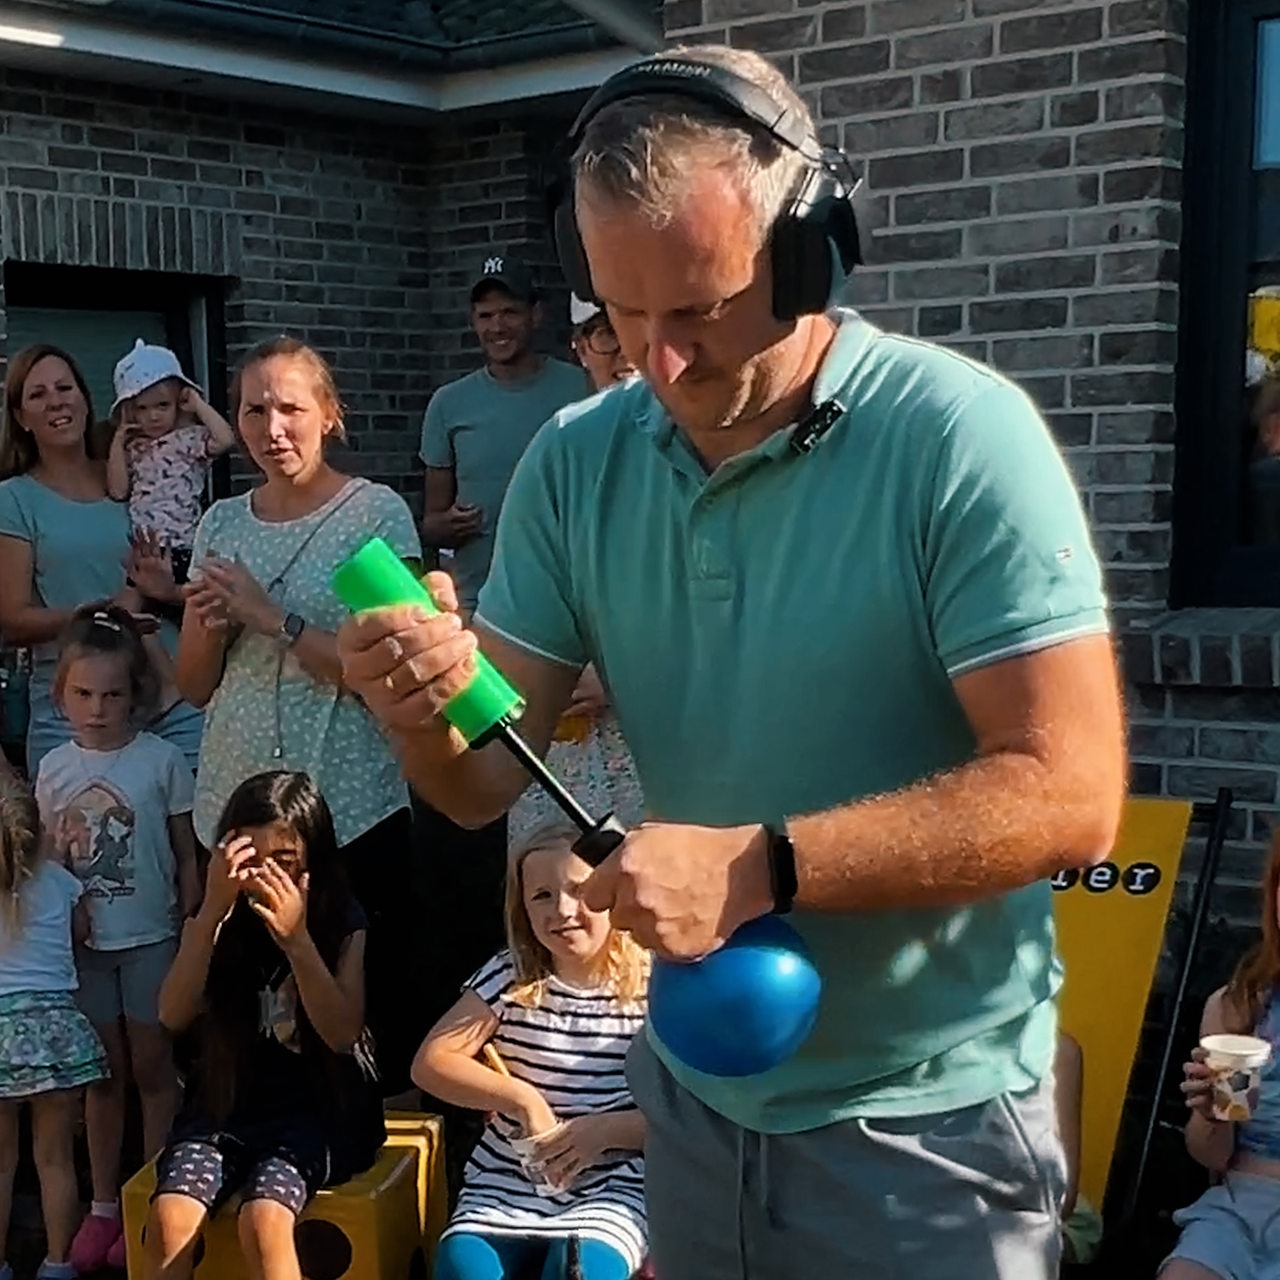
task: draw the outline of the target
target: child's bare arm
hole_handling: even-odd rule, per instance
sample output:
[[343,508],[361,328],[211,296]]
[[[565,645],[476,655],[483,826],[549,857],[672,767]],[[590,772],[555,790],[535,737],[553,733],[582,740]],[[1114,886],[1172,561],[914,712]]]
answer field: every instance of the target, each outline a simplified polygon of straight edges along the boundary
[[[1210,1114],[1211,1090],[1208,1070],[1196,1061],[1183,1067],[1188,1079],[1182,1087],[1192,1111],[1185,1129],[1186,1148],[1191,1157],[1214,1173],[1224,1173],[1231,1164],[1235,1148],[1236,1127],[1233,1122],[1214,1120]],[[1224,988],[1213,993],[1207,1000],[1202,1017],[1200,1036],[1243,1030],[1237,1024],[1239,1019],[1226,997]],[[1198,1067],[1194,1077],[1191,1072]]]
[[498,1020],[485,1002],[473,991],[466,991],[431,1030],[414,1059],[411,1075],[415,1085],[452,1104],[483,1111],[496,1111],[519,1123],[527,1135],[532,1136],[554,1128],[556,1118],[540,1092],[528,1082],[500,1073],[476,1059],[498,1028]]
[[175,677],[174,662],[157,633],[142,636],[142,644],[162,686],[174,685]]
[[175,858],[179,907],[183,919],[191,917],[199,906],[201,894],[197,846],[190,812],[170,815],[168,819],[168,831]]
[[178,952],[161,986],[158,999],[159,1021],[170,1034],[180,1033],[194,1021],[202,1008],[204,991],[214,947],[222,922],[211,912],[202,911],[185,923]]
[[298,995],[315,1030],[328,1047],[337,1053],[348,1053],[360,1038],[364,1025],[364,956],[365,930],[358,930],[347,937],[340,950],[335,971],[330,972],[304,925],[290,945],[283,943],[297,987]]
[[643,1151],[647,1134],[646,1122],[642,1113],[636,1108],[624,1111],[608,1113],[601,1117],[605,1125],[602,1144],[605,1151]]
[[73,907],[72,918],[72,933],[74,942],[78,945],[85,946],[90,942],[92,935],[92,919],[87,897],[82,896]]
[[229,451],[235,445],[235,432],[231,425],[193,388],[188,388],[184,394],[183,407],[189,412],[205,427],[209,437],[208,453],[212,457],[217,457]]
[[128,422],[122,420],[115,430],[109,450],[107,462],[107,486],[110,497],[115,501],[123,502],[130,496],[131,486],[127,447],[129,432]]

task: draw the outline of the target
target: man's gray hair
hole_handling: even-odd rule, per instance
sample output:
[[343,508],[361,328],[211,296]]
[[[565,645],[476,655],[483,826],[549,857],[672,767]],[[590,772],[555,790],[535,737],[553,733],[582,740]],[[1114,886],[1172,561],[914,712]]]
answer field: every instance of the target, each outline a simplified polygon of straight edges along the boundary
[[[657,226],[666,225],[682,208],[694,175],[710,166],[733,172],[755,214],[761,241],[795,191],[807,162],[801,154],[777,141],[766,129],[707,103],[675,94],[655,94],[624,99],[606,106],[588,123],[572,161],[576,199],[635,206]],[[721,67],[752,83],[812,125],[812,117],[803,99],[780,71],[755,51],[710,45],[672,48],[662,55]]]

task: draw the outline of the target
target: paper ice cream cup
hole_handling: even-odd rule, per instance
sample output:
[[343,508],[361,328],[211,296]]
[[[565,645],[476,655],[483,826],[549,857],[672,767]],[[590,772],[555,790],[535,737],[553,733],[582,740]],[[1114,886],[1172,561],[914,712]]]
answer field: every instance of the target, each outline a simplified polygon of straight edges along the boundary
[[538,1195],[548,1197],[556,1196],[563,1189],[548,1178],[545,1171],[536,1159],[537,1150],[541,1143],[562,1126],[558,1125],[547,1133],[528,1138],[510,1138],[510,1144],[520,1160],[525,1173]]
[[1206,1064],[1212,1072],[1212,1114],[1216,1120],[1240,1122],[1250,1120],[1259,1095],[1261,1070],[1271,1058],[1271,1046],[1267,1041],[1251,1036],[1227,1034],[1205,1036],[1200,1043],[1206,1054]]

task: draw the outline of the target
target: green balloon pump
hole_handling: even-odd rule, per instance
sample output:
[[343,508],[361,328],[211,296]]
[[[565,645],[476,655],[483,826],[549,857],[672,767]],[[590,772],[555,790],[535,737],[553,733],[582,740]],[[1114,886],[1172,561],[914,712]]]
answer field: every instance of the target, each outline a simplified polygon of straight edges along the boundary
[[[589,865],[599,866],[627,835],[624,826],[610,813],[596,820],[573,798],[513,726],[524,711],[524,701],[483,654],[477,653],[477,672],[470,682],[450,699],[441,713],[474,749],[499,740],[582,833],[574,849]],[[353,613],[396,605],[416,605],[433,614],[440,611],[428,591],[383,539],[373,538],[335,571],[332,581],[335,593]]]

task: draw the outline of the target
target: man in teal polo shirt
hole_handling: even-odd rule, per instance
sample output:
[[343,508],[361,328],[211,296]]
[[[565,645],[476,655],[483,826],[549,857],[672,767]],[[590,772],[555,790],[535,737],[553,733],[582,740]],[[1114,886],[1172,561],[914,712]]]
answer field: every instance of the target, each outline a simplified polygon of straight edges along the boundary
[[[609,689],[653,815],[584,885],[584,897],[661,955],[704,956],[744,922],[771,911],[789,840],[797,876],[793,922],[810,944],[825,983],[817,1029],[790,1062],[755,1078],[718,1080],[684,1068],[651,1033],[632,1050],[631,1086],[648,1122],[646,1201],[660,1280],[857,1276],[877,1280],[1048,1280],[1057,1273],[1062,1161],[1052,1102],[1055,972],[1048,875],[1105,858],[1116,831],[1125,780],[1121,710],[1098,565],[1069,475],[1032,403],[999,375],[935,346],[885,335],[850,311],[777,319],[768,232],[796,187],[795,160],[762,131],[696,99],[648,97],[607,105],[587,125],[574,160],[578,222],[594,288],[643,379],[560,413],[536,438],[513,477],[473,631],[405,609],[378,611],[346,626],[339,639],[347,677],[393,736],[412,783],[461,822],[482,823],[509,804],[528,781],[497,746],[469,753],[435,712],[468,678],[477,641],[528,697],[525,732],[542,749],[584,663],[594,661]],[[796,92],[760,57],[713,47],[683,53],[746,77],[788,111],[807,114]],[[842,407],[815,441],[801,439],[796,424],[832,401]]]

